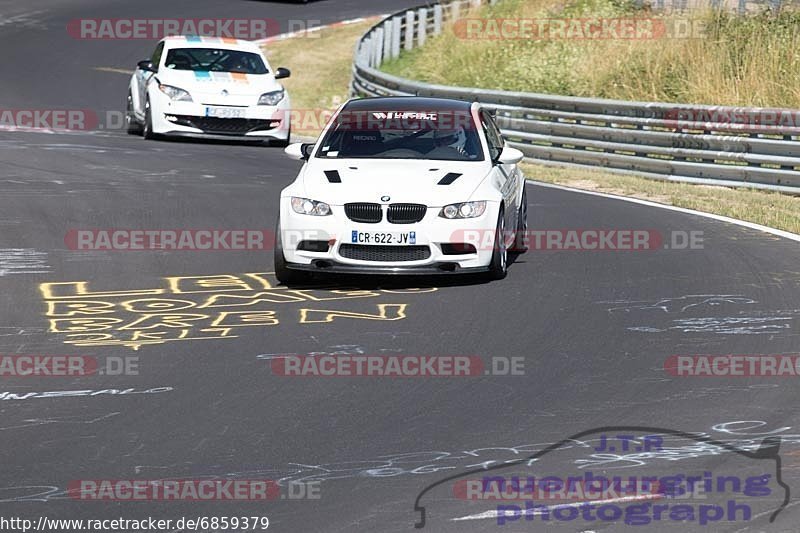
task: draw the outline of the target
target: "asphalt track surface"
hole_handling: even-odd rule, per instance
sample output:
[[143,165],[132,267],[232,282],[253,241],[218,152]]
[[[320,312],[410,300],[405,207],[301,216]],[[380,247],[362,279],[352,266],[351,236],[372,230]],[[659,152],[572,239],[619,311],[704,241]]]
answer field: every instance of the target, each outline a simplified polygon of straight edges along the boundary
[[[797,488],[800,446],[797,378],[675,378],[663,371],[664,359],[674,354],[776,354],[797,352],[800,309],[799,244],[734,225],[624,202],[529,185],[528,198],[532,229],[597,228],[703,232],[703,249],[636,252],[533,251],[517,259],[504,281],[488,283],[473,279],[323,280],[317,286],[265,291],[272,268],[272,252],[78,252],[67,249],[64,240],[68,228],[274,228],[278,194],[299,168],[278,149],[234,144],[144,141],[115,131],[71,134],[0,132],[0,354],[83,354],[99,357],[138,357],[139,375],[56,378],[3,378],[0,390],[28,399],[0,399],[0,516],[64,518],[268,516],[273,531],[408,531],[419,518],[413,506],[420,491],[450,476],[481,477],[472,470],[522,458],[573,434],[596,430],[536,462],[508,468],[521,475],[625,474],[672,473],[775,474],[776,464],[682,436],[649,453],[594,451],[602,435],[645,433],[598,429],[604,426],[651,426],[702,435],[753,451],[765,436],[781,435],[782,480]],[[82,42],[68,38],[65,22],[77,17],[268,16],[280,19],[313,18],[328,22],[399,9],[415,2],[326,0],[303,6],[273,2],[105,1],[0,2],[0,39],[4,52],[1,107],[121,109],[128,77],[94,67],[128,68],[151,51],[151,41]],[[114,338],[132,338],[122,301],[159,297],[189,301],[204,319],[182,339],[142,345],[74,346],[68,332],[51,331],[46,296],[74,296],[77,285],[39,285],[83,281],[96,304],[112,310]],[[279,377],[270,371],[271,356],[310,353],[465,355],[524,358],[524,375],[418,379]],[[85,479],[177,479],[273,479],[319,483],[320,498],[261,502],[80,502],[65,493],[71,481]],[[540,518],[499,525],[492,517],[452,521],[496,508],[496,502],[460,501],[447,481],[423,495],[430,531],[521,531],[546,529]],[[222,332],[209,326],[220,309],[199,309],[209,292],[170,293],[167,277],[183,290],[212,290],[230,300],[239,286],[198,287],[196,279],[213,275],[250,283],[252,291],[273,295],[243,310],[257,312],[255,324]],[[796,531],[800,516],[791,502],[771,525],[767,520],[785,496],[772,477],[770,495],[737,498],[753,505],[752,520],[710,524],[714,531]],[[547,528],[568,531],[692,531],[701,529],[697,522],[660,521],[639,527],[582,519],[549,522]],[[28,392],[94,390],[91,396],[37,398]]]

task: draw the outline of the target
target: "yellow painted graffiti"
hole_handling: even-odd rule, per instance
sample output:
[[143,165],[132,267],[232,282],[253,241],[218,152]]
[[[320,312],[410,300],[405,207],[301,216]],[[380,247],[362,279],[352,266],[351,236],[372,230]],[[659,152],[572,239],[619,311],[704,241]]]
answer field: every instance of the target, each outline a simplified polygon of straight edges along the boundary
[[[330,303],[345,301],[434,292],[437,288],[383,290],[337,289],[292,289],[274,286],[270,280],[271,272],[198,276],[167,277],[162,287],[139,289],[93,291],[88,281],[43,283],[39,287],[47,308],[46,315],[49,321],[49,332],[64,335],[64,342],[76,346],[120,346],[138,350],[143,346],[183,341],[237,338],[235,332],[244,327],[271,327],[280,325],[280,315],[294,314],[299,324],[329,323],[339,319],[394,321],[406,318],[407,303],[376,303],[375,313],[328,308]],[[293,312],[276,310],[275,305],[322,303],[327,306],[323,309],[304,307]]]
[[379,313],[374,314],[328,310],[300,309],[300,323],[327,323],[331,322],[336,318],[343,318],[373,320],[400,320],[406,317],[405,313],[406,304],[378,304]]

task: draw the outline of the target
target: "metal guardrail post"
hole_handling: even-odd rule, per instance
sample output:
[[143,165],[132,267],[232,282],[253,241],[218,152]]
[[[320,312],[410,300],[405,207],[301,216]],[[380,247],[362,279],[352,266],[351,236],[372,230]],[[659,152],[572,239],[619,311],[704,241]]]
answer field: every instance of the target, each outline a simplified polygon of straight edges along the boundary
[[415,18],[415,11],[411,10],[406,12],[405,25],[404,48],[406,51],[410,51],[414,48],[415,24],[414,26]]
[[382,61],[383,57],[384,35],[384,31],[382,27],[376,29],[374,33],[373,38],[372,60],[374,68],[380,68]]
[[399,15],[392,18],[391,25],[392,27],[391,40],[390,57],[393,59],[397,59],[400,54],[401,39],[402,25],[402,19]]
[[383,32],[384,36],[381,63],[391,58],[391,50],[393,38],[392,36],[393,28],[394,27],[391,20],[387,20],[383,25]]
[[371,36],[360,43],[357,52],[358,60],[366,63],[372,66],[372,57],[373,37]]
[[427,8],[420,8],[418,11],[418,19],[417,42],[419,47],[424,46],[426,40],[428,28],[428,12]]

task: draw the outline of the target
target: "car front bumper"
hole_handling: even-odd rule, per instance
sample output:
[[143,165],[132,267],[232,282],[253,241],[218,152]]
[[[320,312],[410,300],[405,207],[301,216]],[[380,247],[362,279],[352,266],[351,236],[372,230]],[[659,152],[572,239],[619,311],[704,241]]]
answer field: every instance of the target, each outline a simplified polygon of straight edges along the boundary
[[[483,272],[487,270],[493,254],[493,245],[480,245],[493,240],[500,204],[489,202],[485,213],[480,217],[463,220],[448,220],[438,216],[440,208],[432,206],[420,222],[412,224],[392,224],[385,221],[373,224],[354,222],[347,217],[342,206],[332,206],[332,215],[323,217],[298,214],[291,209],[289,198],[281,198],[280,236],[287,268],[306,271],[364,274],[443,274]],[[407,245],[379,245],[354,242],[353,232],[366,233],[414,234],[415,241]],[[473,249],[465,253],[453,253],[452,245],[473,244]],[[480,236],[479,240],[464,239],[467,232]],[[309,242],[322,248],[316,251],[308,249]]]
[[415,266],[388,267],[363,264],[356,265],[336,263],[326,260],[315,259],[311,264],[303,264],[287,263],[285,267],[291,270],[310,272],[361,275],[441,275],[485,273],[489,270],[489,266],[463,268],[459,266],[457,262],[443,262],[438,264]]
[[217,108],[225,106],[209,106],[193,102],[175,102],[160,97],[158,102],[152,101],[152,116],[153,132],[160,135],[222,139],[243,139],[262,140],[266,139],[289,140],[291,126],[288,97],[277,106],[258,106],[234,107],[242,116],[234,118],[224,118],[207,116],[206,109],[210,107]]

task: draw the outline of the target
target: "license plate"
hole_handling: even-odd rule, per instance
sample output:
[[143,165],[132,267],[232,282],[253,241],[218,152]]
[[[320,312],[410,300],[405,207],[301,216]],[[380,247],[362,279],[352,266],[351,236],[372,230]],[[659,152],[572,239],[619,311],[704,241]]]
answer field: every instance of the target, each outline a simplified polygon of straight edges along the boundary
[[355,244],[374,245],[412,245],[416,244],[416,231],[400,233],[382,232],[361,232],[353,230],[351,233],[351,243]]
[[206,107],[206,112],[205,116],[209,117],[224,118],[245,118],[245,110],[240,108],[222,107]]

